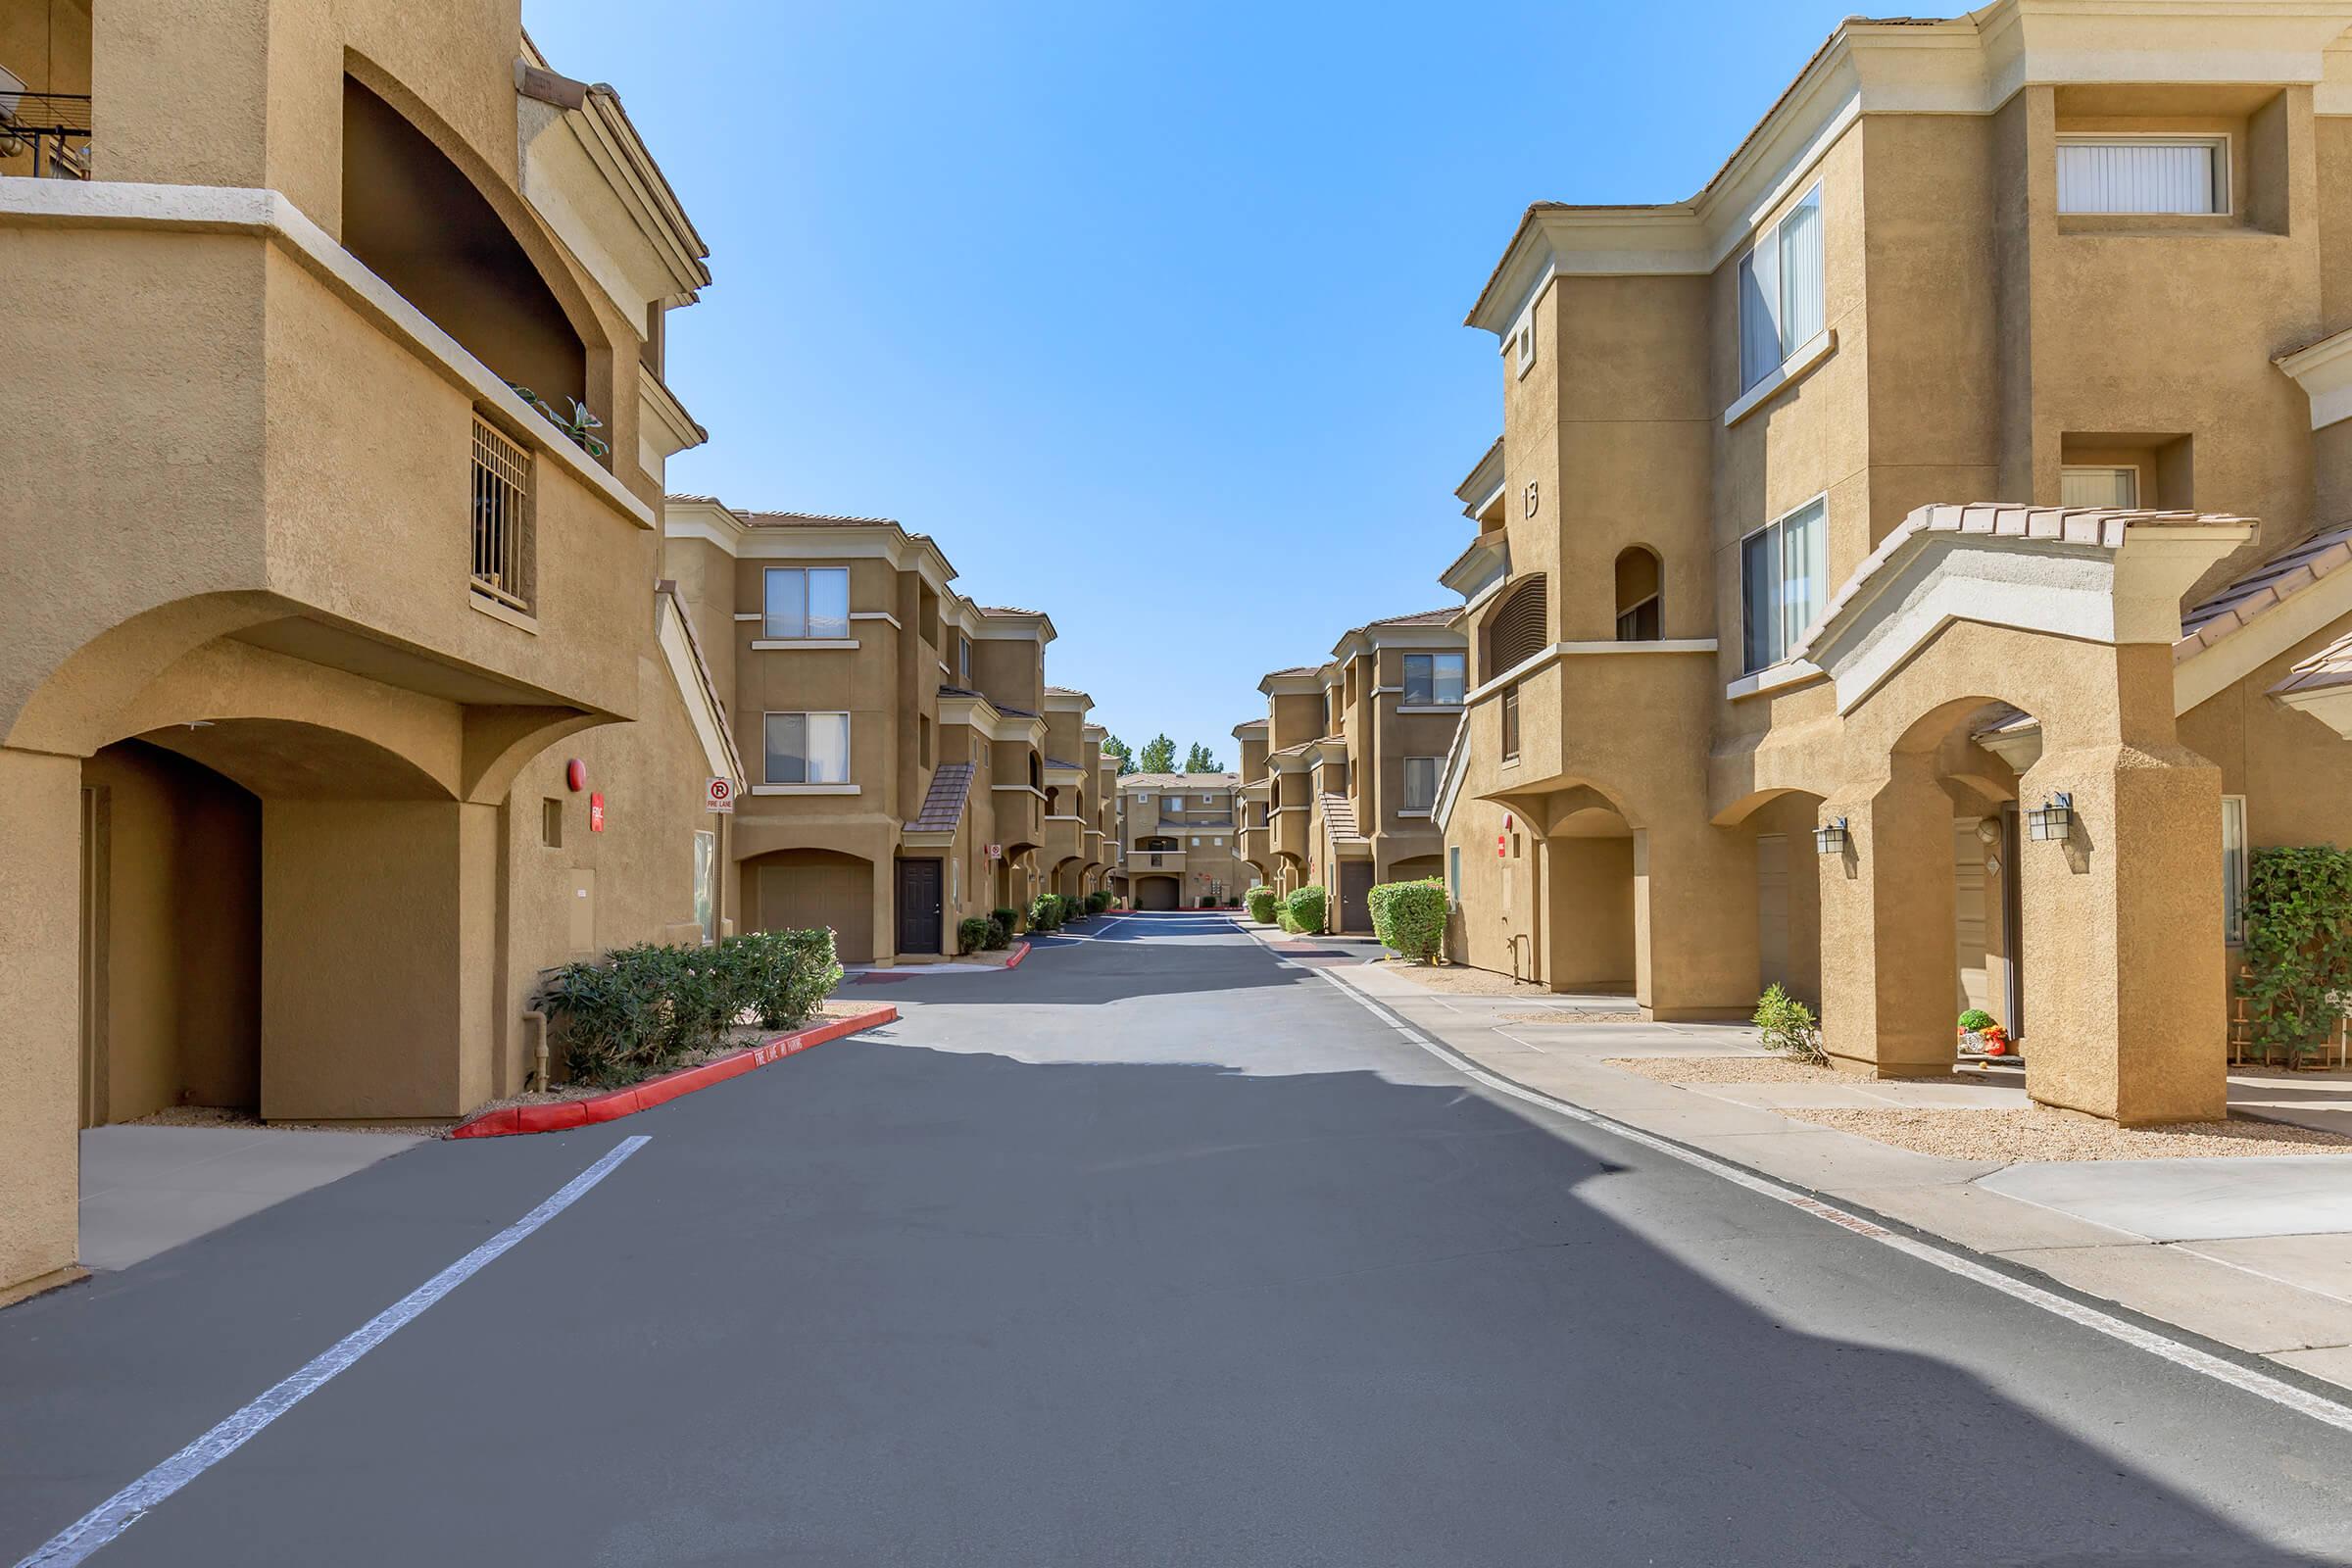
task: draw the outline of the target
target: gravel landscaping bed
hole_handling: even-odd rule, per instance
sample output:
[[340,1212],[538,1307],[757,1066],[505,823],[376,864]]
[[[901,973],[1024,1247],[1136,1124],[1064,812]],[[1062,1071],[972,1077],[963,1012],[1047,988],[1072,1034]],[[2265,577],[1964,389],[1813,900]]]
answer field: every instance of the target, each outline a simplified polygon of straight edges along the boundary
[[1494,1021],[1514,1024],[1623,1024],[1644,1022],[1640,1011],[1596,1011],[1568,1008],[1556,1008],[1544,1011],[1505,1014]]
[[1374,960],[1375,966],[1409,979],[1434,991],[1463,995],[1503,996],[1542,993],[1544,988],[1533,982],[1515,980],[1509,976],[1462,965],[1436,966],[1399,958],[1389,957]]
[[301,1121],[264,1122],[255,1110],[239,1108],[188,1105],[164,1108],[127,1121],[121,1125],[195,1128],[245,1128],[273,1131],[327,1131],[439,1137],[454,1121],[412,1123],[371,1123]]
[[1962,1108],[1942,1109],[1785,1109],[1781,1113],[1915,1152],[1956,1159],[2005,1162],[2292,1155],[2352,1153],[2352,1137],[2245,1117],[2155,1128],[2126,1129],[2085,1116],[2035,1106],[2020,1109]]
[[1603,1058],[1605,1065],[1669,1083],[1827,1083],[1838,1081],[1839,1075],[1830,1068],[1772,1055],[1720,1055]]

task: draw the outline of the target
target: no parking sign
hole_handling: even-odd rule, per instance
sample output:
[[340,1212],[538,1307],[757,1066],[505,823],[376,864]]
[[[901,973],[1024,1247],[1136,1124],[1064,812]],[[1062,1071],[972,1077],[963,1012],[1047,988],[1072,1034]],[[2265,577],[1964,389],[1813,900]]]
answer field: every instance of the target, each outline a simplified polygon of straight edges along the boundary
[[714,812],[731,812],[734,808],[735,787],[731,779],[714,775],[707,780],[706,791],[706,805],[708,809]]

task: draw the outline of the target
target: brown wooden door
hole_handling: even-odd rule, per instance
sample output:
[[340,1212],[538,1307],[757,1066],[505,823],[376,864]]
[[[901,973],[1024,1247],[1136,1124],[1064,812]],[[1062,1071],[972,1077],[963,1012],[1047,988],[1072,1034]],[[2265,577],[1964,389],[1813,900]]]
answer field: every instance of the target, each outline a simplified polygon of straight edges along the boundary
[[901,858],[898,862],[896,921],[898,953],[936,955],[943,949],[943,890],[942,861],[936,858]]
[[1340,892],[1338,932],[1368,933],[1371,929],[1368,896],[1373,883],[1374,867],[1368,859],[1340,861]]

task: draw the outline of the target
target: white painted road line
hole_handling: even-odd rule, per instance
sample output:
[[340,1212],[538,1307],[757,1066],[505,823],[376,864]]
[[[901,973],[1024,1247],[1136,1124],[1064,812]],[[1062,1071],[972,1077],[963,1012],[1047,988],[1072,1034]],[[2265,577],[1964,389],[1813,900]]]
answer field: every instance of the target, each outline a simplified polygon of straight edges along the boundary
[[627,1138],[529,1212],[439,1273],[91,1511],[22,1561],[16,1568],[64,1568],[80,1563],[122,1534],[144,1515],[263,1431],[267,1426],[469,1278],[570,1205],[651,1140],[644,1134]]
[[[1952,1250],[1902,1234],[1750,1170],[1683,1146],[1608,1116],[1533,1090],[1488,1070],[1423,1033],[1384,1004],[1322,969],[1316,976],[1453,1069],[1500,1093],[1644,1147],[1878,1243],[1899,1252],[2344,1432],[2352,1432],[2352,1406],[2209,1352],[1990,1267]],[[1248,932],[1272,954],[1271,945]]]
[[[2290,1383],[2238,1364],[1937,1247],[1899,1233],[1747,1169],[1680,1145],[1615,1119],[1527,1088],[1489,1071],[1407,1025],[1400,1030],[1414,1044],[1490,1088],[1641,1145],[2004,1295],[2342,1431],[2352,1432],[2352,1408]],[[1385,1021],[1397,1019],[1384,1004],[1325,973],[1318,976]]]

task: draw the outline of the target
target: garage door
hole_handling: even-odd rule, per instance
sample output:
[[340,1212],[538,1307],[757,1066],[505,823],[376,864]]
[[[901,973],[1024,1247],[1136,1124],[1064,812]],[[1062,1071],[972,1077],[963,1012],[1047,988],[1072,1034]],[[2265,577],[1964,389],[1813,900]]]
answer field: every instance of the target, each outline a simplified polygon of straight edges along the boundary
[[811,850],[787,852],[761,859],[758,874],[760,927],[763,929],[803,929],[828,925],[836,932],[837,952],[845,964],[873,961],[872,868],[866,860],[838,853]]
[[1179,885],[1174,879],[1166,877],[1151,877],[1139,881],[1136,902],[1138,908],[1146,910],[1173,910],[1179,906]]

